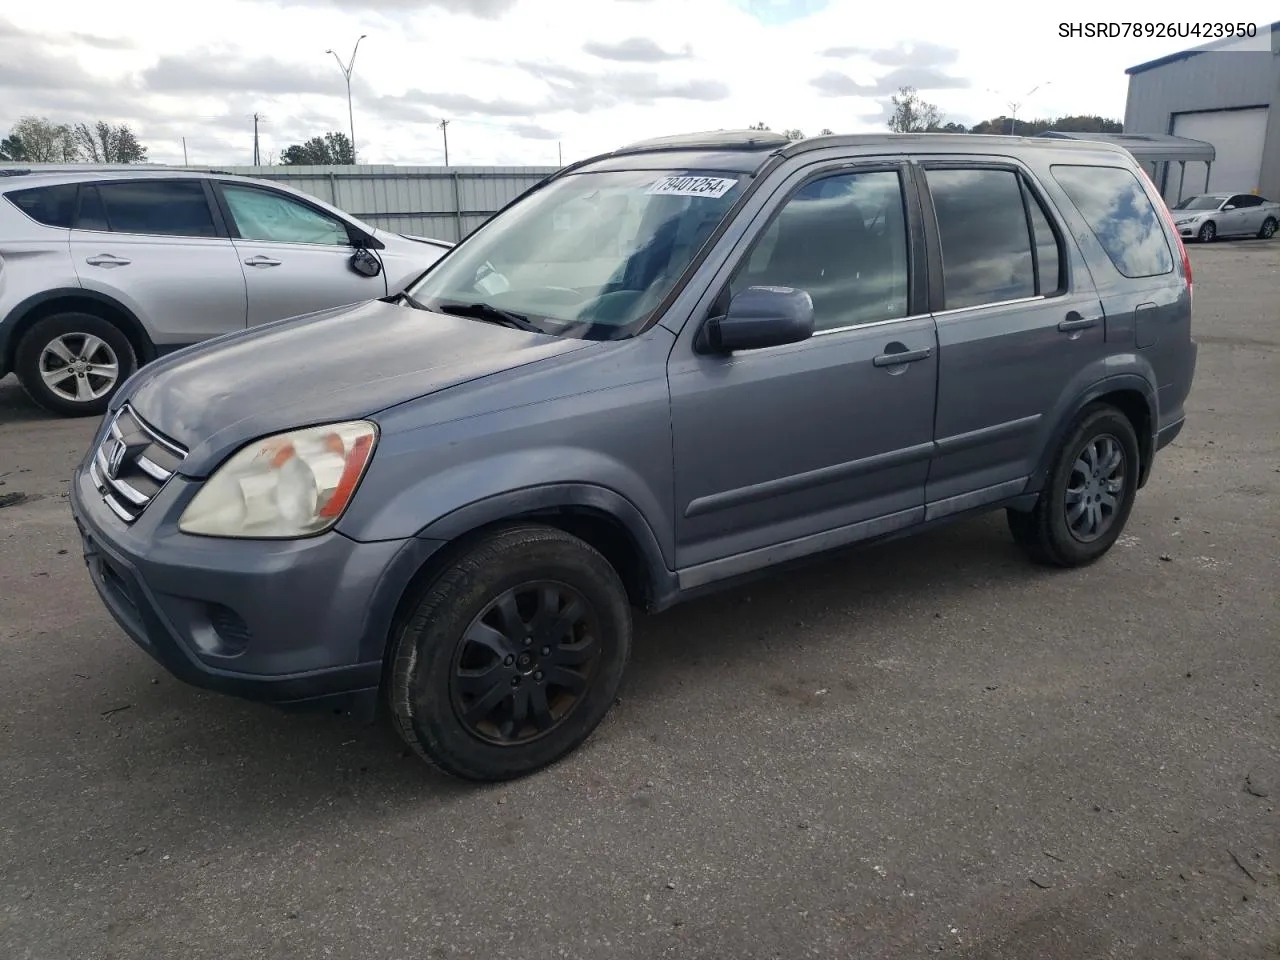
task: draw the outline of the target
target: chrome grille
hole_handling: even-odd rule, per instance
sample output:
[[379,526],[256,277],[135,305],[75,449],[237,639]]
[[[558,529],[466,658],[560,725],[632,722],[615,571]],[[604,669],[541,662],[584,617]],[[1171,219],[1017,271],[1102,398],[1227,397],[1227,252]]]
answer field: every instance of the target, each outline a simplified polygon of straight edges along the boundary
[[124,522],[133,523],[173,474],[186,456],[186,451],[151,428],[126,405],[115,414],[103,442],[99,445],[89,466],[89,474],[107,506]]

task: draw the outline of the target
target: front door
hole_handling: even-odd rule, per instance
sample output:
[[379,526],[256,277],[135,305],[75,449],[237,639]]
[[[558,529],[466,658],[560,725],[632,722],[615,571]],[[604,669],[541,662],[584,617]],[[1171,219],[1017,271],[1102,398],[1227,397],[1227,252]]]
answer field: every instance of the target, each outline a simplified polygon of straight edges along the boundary
[[1026,174],[1010,164],[924,160],[926,216],[938,282],[934,290],[940,356],[935,459],[930,470],[927,493],[931,519],[1016,495],[1037,465],[1056,408],[1073,379],[1106,354],[1107,329],[1102,306],[1085,265]]
[[[738,258],[720,272],[714,313],[721,313],[733,294],[754,285],[792,286],[809,291],[815,307],[816,335],[800,343],[722,355],[697,354],[686,329],[669,362],[677,523],[676,563],[691,585],[733,572],[918,522],[923,512],[924,485],[931,451],[937,367],[935,329],[930,316],[912,316],[924,288],[913,285],[919,258],[910,252],[919,208],[904,165],[880,165],[798,173],[756,220],[764,225],[740,241]],[[910,362],[891,362],[894,353],[911,354]],[[694,329],[707,319],[700,315],[689,322]],[[703,576],[687,573],[702,564]]]
[[354,251],[345,222],[278,190],[224,181],[218,185],[230,221],[235,247],[242,263],[248,291],[248,323],[253,325],[382,297],[387,294],[385,274],[369,277],[355,272],[349,264]]

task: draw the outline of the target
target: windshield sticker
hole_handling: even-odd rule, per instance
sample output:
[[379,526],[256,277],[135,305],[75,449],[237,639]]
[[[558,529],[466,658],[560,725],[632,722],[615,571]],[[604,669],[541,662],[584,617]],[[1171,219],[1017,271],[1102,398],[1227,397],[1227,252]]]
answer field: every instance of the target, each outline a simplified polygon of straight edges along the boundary
[[708,197],[714,199],[722,197],[737,184],[738,180],[713,177],[687,176],[673,176],[659,179],[646,190],[646,194],[655,195]]

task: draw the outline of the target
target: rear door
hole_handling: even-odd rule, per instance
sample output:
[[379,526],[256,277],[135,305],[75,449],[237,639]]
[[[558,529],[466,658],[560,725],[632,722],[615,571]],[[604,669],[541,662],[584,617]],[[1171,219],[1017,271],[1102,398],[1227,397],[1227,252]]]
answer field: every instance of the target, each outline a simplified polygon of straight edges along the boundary
[[235,250],[213,205],[207,182],[199,178],[177,179],[138,178],[82,183],[70,244],[72,260],[82,286],[118,300],[142,321],[154,343],[162,347],[188,344],[243,328],[246,321],[246,284]]
[[921,158],[923,195],[931,258],[931,295],[939,342],[938,396],[935,433],[936,450],[926,490],[930,519],[1018,494],[1036,467],[1057,401],[1080,370],[1104,356],[1106,333],[1102,308],[1088,271],[1039,186],[1025,168],[1010,161],[994,162]]
[[1238,219],[1234,232],[1243,235],[1254,235],[1260,230],[1264,217],[1263,201],[1261,197],[1248,194],[1241,194],[1232,198],[1231,203],[1235,204],[1236,210],[1232,212]]
[[248,292],[248,323],[252,325],[386,296],[387,290],[384,271],[372,278],[353,271],[350,261],[355,251],[348,224],[330,213],[283,192],[256,185],[218,181],[217,186],[239,259],[244,269]]

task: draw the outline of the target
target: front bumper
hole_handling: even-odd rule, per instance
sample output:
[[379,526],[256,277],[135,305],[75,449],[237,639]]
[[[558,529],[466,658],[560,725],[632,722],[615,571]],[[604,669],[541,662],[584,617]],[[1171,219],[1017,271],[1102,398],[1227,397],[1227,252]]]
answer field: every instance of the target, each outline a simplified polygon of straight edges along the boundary
[[126,524],[109,511],[85,470],[78,468],[71,484],[70,505],[82,538],[86,564],[97,592],[123,631],[174,676],[197,687],[281,705],[355,705],[364,713],[376,702],[386,644],[397,605],[415,573],[441,543],[420,538],[361,544],[335,532],[293,541],[244,541],[190,536],[178,532],[175,523],[199,484],[175,475],[133,524]]

